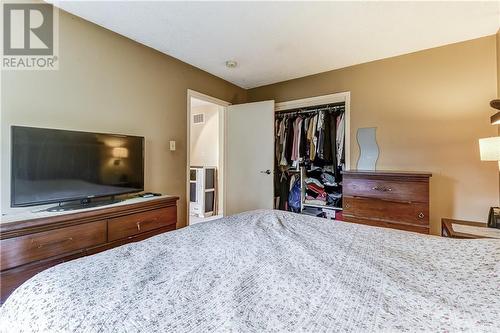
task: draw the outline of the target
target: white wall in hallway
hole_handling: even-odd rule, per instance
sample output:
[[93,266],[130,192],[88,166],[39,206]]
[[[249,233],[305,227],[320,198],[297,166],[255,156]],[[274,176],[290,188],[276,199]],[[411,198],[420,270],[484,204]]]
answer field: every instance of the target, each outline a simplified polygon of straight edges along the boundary
[[[219,107],[215,105],[205,105],[196,107],[192,107],[191,113],[190,152],[190,164],[193,166],[218,166],[219,156],[219,142],[218,138],[219,130],[219,119],[218,115]],[[204,123],[198,124],[193,124],[193,115],[200,113],[204,114]]]

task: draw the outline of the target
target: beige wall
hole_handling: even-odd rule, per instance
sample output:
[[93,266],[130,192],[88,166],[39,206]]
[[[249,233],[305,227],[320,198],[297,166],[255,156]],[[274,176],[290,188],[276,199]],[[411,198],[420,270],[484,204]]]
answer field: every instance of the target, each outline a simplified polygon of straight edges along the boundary
[[345,91],[351,91],[351,163],[355,167],[358,156],[355,134],[359,127],[378,127],[377,138],[380,148],[379,169],[429,171],[433,173],[431,184],[431,229],[433,233],[439,233],[441,217],[450,217],[481,221],[486,221],[489,206],[498,205],[498,165],[493,162],[481,162],[479,158],[478,138],[496,135],[497,129],[489,124],[489,118],[492,112],[488,102],[497,95],[496,36],[491,36],[478,39],[323,73],[253,89],[248,91],[249,101],[274,99],[278,102]]
[[[2,212],[10,211],[10,165],[10,125],[20,125],[141,135],[146,137],[145,190],[180,195],[178,226],[185,226],[186,201],[186,181],[187,89],[192,89],[232,103],[243,102],[247,99],[245,90],[191,66],[81,19],[60,11],[60,67],[58,71],[18,71],[2,72],[1,85],[1,172]],[[177,151],[169,152],[169,140],[177,140]]]
[[[496,39],[497,65],[497,97],[500,98],[500,28],[496,35]],[[500,125],[499,127],[499,135],[500,133]]]
[[[219,118],[218,116],[219,108],[216,104],[204,106],[194,107],[191,110],[191,128],[190,135],[191,139],[190,146],[190,165],[195,166],[218,166],[219,158]],[[199,113],[204,113],[204,123],[200,124],[192,124],[192,116]]]

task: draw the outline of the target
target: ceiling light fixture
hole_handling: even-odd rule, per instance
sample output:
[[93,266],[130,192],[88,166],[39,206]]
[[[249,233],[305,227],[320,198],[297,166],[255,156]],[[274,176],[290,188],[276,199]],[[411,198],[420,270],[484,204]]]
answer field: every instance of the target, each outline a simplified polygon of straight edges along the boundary
[[236,68],[238,64],[237,63],[236,61],[232,60],[227,60],[225,63],[226,67],[229,68]]

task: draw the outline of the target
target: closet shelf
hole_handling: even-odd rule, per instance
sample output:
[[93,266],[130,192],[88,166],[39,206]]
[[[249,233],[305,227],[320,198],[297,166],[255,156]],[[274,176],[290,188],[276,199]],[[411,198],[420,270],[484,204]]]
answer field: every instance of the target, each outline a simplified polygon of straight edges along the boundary
[[342,211],[342,209],[341,207],[337,207],[325,205],[321,205],[311,204],[303,203],[303,206],[306,207],[323,208],[334,210]]

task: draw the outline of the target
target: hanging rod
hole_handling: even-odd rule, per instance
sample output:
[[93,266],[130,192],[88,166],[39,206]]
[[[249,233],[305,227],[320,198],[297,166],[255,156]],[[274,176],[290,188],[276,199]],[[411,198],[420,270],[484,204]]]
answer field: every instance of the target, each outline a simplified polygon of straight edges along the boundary
[[276,117],[280,117],[292,115],[303,114],[314,113],[322,111],[345,111],[345,105],[327,105],[329,106],[316,107],[312,109],[310,108],[298,109],[286,111],[281,111],[276,113]]

